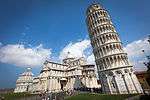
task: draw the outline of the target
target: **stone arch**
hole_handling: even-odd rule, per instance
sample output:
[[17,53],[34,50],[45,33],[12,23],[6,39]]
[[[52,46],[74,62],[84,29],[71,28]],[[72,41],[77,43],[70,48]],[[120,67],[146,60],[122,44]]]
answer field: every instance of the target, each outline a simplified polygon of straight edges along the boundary
[[107,58],[103,59],[104,61],[105,67],[107,70],[108,65],[107,67],[107,63],[106,59]]
[[103,11],[101,11],[101,16],[103,16]]
[[119,49],[119,45],[118,44],[114,44],[116,45],[116,49]]
[[101,23],[103,23],[103,19],[101,17]]
[[114,41],[115,40],[116,40],[114,33],[112,36]]
[[103,15],[105,18],[104,14],[105,15],[103,10]]
[[109,71],[108,74],[108,76],[114,76],[114,73],[111,71]]
[[100,26],[103,33],[103,30],[104,32],[103,26]]
[[106,58],[107,66],[108,68],[110,65],[110,63],[109,58]]
[[106,32],[107,29],[107,25],[104,25],[105,29]]
[[130,68],[130,71],[133,72],[133,68]]
[[102,11],[100,11],[100,15],[102,15]]
[[100,39],[101,43],[103,43],[101,36],[99,39]]
[[99,19],[97,20],[98,24],[100,24],[100,20]]
[[118,41],[117,35],[115,33],[114,37],[116,41],[117,40]]
[[120,52],[120,49],[119,44],[116,44],[117,51]]
[[117,56],[119,66],[120,64],[121,66],[121,57],[119,56]]
[[116,67],[117,61],[117,57],[115,55],[114,58],[113,58],[115,62],[113,63],[115,63],[115,67]]
[[103,67],[105,70],[106,66],[106,63],[104,59],[102,60],[103,62]]
[[108,19],[104,18],[104,21],[107,22],[107,20]]
[[105,57],[107,54],[107,50],[105,45],[104,47]]
[[92,15],[95,20],[96,16],[95,18],[95,12],[93,12]]
[[110,57],[110,62],[112,66],[113,63],[113,59],[114,58]]
[[94,23],[92,23],[92,30],[94,27]]
[[107,17],[107,14],[104,10],[104,16]]
[[108,27],[110,31],[111,29],[111,28],[109,24]]
[[110,49],[113,50],[113,47],[111,43],[110,45]]
[[119,66],[119,62],[118,64],[119,58],[118,60],[119,57],[120,56],[116,55],[116,65]]
[[100,16],[100,11],[98,11],[98,15]]
[[121,55],[121,58],[123,65],[126,65],[126,62],[124,58],[124,55]]
[[120,50],[121,52],[121,48],[120,44],[117,44],[119,52]]
[[103,27],[103,31],[105,32],[105,25],[101,26]]
[[108,41],[111,40],[110,35],[109,33],[108,36]]
[[97,33],[99,36],[100,31],[99,27],[98,29],[97,27]]
[[104,43],[107,42],[107,38],[105,34],[104,35]]
[[111,30],[115,31],[114,30],[114,27],[111,25],[110,24]]
[[112,34],[109,34],[110,39],[112,40]]
[[94,34],[96,34],[96,30],[94,30]]
[[102,43],[105,43],[105,38],[103,34],[102,39],[103,40]]
[[106,46],[106,51],[109,52],[109,48],[110,47]]
[[118,76],[118,74],[122,74],[122,71],[120,70],[116,70],[115,72]]
[[125,64],[128,65],[129,65],[128,61],[126,56],[124,56]]
[[109,37],[106,33],[106,41],[110,40],[109,39]]
[[102,48],[100,48],[99,51],[100,51],[100,55],[103,56]]
[[102,23],[102,19],[100,17],[99,21],[100,19],[100,23]]
[[102,31],[102,30],[100,26],[99,29],[101,33]]
[[124,69],[124,73],[129,73],[129,69]]
[[116,45],[115,44],[112,44],[113,46],[114,51],[116,49]]
[[99,38],[98,37],[99,47],[102,43],[100,39],[100,37]]
[[108,25],[106,25],[106,29],[108,32],[109,28]]
[[129,63],[127,55],[125,55],[125,59],[126,59],[128,66],[129,64]]
[[95,13],[97,18],[98,18],[99,14],[98,16],[98,11],[95,12],[97,13]]
[[103,55],[104,57],[105,53],[105,49],[106,48],[102,47]]
[[99,48],[98,52],[101,58],[102,54],[100,50]]

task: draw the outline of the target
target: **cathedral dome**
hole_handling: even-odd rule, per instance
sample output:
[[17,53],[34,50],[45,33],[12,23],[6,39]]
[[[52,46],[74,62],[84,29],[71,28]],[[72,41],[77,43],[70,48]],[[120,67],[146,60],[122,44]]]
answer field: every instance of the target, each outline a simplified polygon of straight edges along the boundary
[[67,52],[66,56],[63,60],[64,65],[65,64],[69,63],[69,62],[74,60],[76,58],[74,57],[73,56],[70,52]]
[[28,82],[32,82],[33,77],[33,73],[31,72],[31,68],[27,68],[27,69],[24,73],[23,72],[17,80],[17,83]]

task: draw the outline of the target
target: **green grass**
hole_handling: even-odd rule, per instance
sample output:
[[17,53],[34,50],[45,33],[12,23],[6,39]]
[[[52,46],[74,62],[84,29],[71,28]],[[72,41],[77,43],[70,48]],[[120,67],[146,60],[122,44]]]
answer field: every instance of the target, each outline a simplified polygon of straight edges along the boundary
[[102,94],[98,94],[84,93],[80,93],[82,94],[78,94],[78,95],[66,98],[65,100],[123,100],[130,97],[137,95],[138,94],[126,94],[114,95]]
[[[0,97],[5,97],[4,98],[4,100],[15,100],[21,98],[32,96],[33,96],[33,94],[25,93],[9,93],[5,94],[0,94]],[[1,100],[1,98],[0,99]]]

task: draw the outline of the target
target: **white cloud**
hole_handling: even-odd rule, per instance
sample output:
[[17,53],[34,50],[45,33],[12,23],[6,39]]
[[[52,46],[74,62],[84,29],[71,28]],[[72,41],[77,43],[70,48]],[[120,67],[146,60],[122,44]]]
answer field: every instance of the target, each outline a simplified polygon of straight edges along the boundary
[[[14,44],[3,45],[0,41],[0,62],[12,64],[18,66],[23,66],[27,67],[30,66],[32,67],[37,66],[41,66],[44,61],[48,58],[50,58],[51,53],[51,49],[44,49],[42,45],[41,45],[34,47],[28,47],[28,48],[23,45],[16,44],[12,45]],[[144,62],[146,58],[145,57],[146,54],[147,55],[150,54],[150,47],[148,43],[146,38],[142,40],[140,40],[134,41],[128,44],[124,47],[125,52],[129,53],[128,54],[129,59],[134,66],[135,70],[146,70],[146,68],[143,63]],[[84,39],[84,40],[73,43],[71,42],[63,48],[61,52],[60,53],[59,58],[55,58],[55,59],[59,59],[61,60],[65,58],[66,58],[68,52],[70,52],[70,54],[69,56],[78,58],[84,56],[86,59],[88,64],[95,64],[95,59],[91,49],[90,40],[86,39]],[[146,50],[145,51],[145,55],[143,53],[142,54],[142,50]]]
[[90,53],[92,54],[88,56],[87,59],[87,63],[90,64],[95,64],[95,58],[93,53]]
[[[147,39],[146,37],[145,39],[141,40],[134,41],[128,44],[124,47],[125,52],[129,53],[128,54],[129,59],[134,66],[135,70],[146,70],[146,68],[143,63],[145,60],[146,62],[146,55],[150,55],[150,44],[148,44]],[[145,52],[145,54],[141,51],[144,50]]]
[[[129,60],[133,65],[135,70],[139,71],[140,70],[146,70],[146,68],[143,63],[143,62],[147,60],[146,59],[145,57],[146,55],[150,54],[150,47],[147,41],[147,38],[139,40],[137,40],[132,42],[128,44],[124,47],[125,52],[127,52],[129,59]],[[70,52],[70,56],[75,57],[80,57],[84,56],[86,59],[88,64],[95,64],[95,59],[91,49],[92,48],[90,44],[90,40],[84,39],[86,40],[83,40],[79,42],[72,43],[72,42],[65,46],[61,52],[60,51],[60,55],[59,57],[61,60],[66,57],[68,51]],[[141,52],[143,51],[141,50],[145,50],[145,55]]]
[[[77,58],[81,57],[85,57],[88,64],[95,64],[95,60],[94,56],[92,52],[92,48],[90,44],[90,40],[84,39],[84,40],[73,43],[72,42],[65,46],[61,52],[60,53],[60,57],[59,55],[60,60],[64,59],[64,58],[68,57],[68,52],[70,52],[69,57],[77,57]],[[97,69],[95,66],[96,71],[97,72]],[[96,75],[98,74],[96,72]]]
[[59,57],[61,60],[65,58],[66,58],[67,55],[68,57],[68,52],[70,52],[69,57],[77,57],[78,58],[84,56],[85,58],[86,54],[85,56],[85,50],[87,50],[90,46],[90,40],[85,39],[85,40],[80,41],[75,43],[72,43],[72,42],[65,46],[61,52],[60,51],[60,56]]
[[9,44],[7,45],[2,45],[0,48],[0,62],[5,63],[11,64],[22,67],[30,67],[41,66],[46,59],[50,57],[51,53],[51,49],[44,49],[42,45],[41,44],[38,46],[31,48],[23,46],[25,45],[15,44]]

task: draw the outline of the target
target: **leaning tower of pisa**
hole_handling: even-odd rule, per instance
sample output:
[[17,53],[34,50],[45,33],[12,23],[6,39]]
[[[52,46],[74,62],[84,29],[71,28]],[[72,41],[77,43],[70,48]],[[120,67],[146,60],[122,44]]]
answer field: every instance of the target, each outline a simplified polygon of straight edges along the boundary
[[104,93],[113,94],[120,94],[137,93],[141,93],[143,92],[139,82],[136,76],[133,71],[133,66],[129,63],[127,55],[124,51],[120,40],[118,34],[115,29],[115,28],[107,11],[99,4],[93,4],[89,6],[86,13],[87,17],[86,20],[90,38],[93,51],[95,57],[95,61],[97,66],[98,72],[99,77],[101,81],[102,89]]

